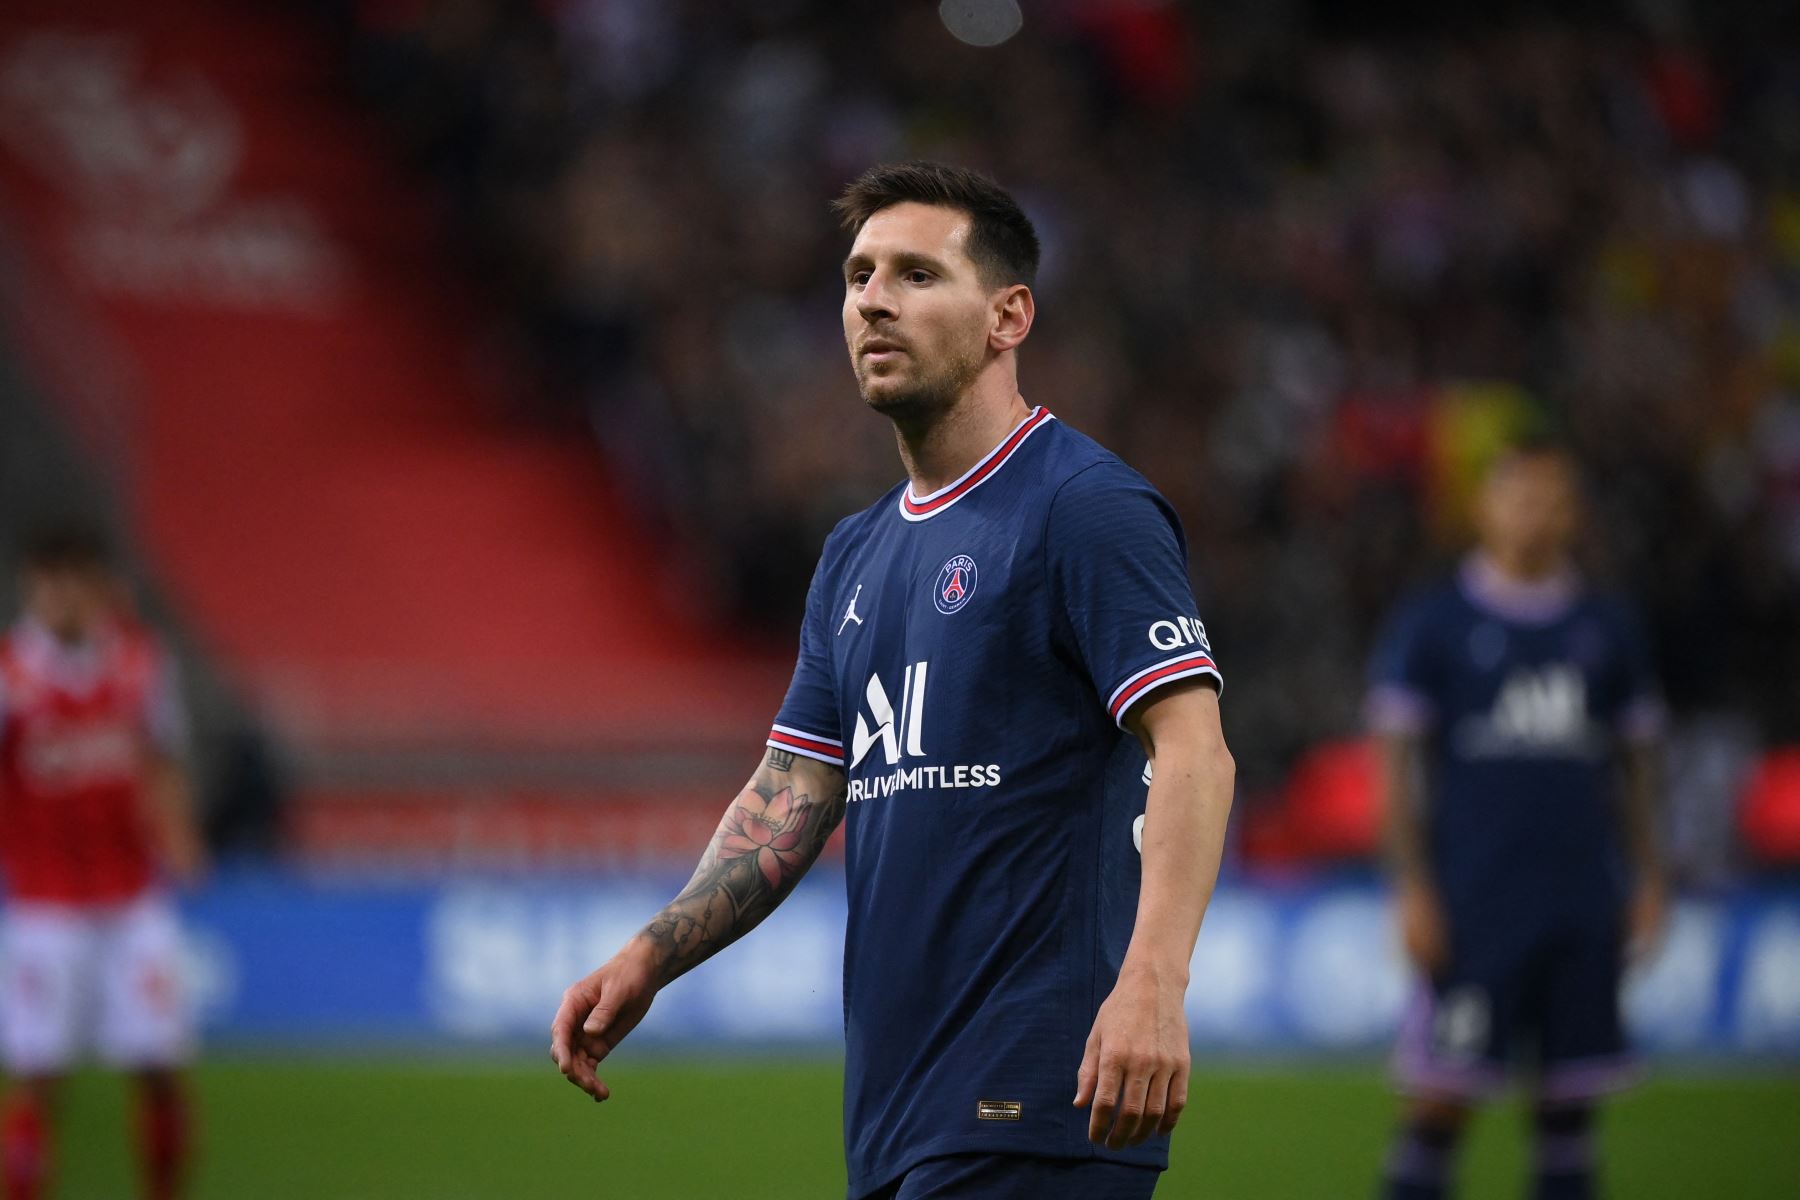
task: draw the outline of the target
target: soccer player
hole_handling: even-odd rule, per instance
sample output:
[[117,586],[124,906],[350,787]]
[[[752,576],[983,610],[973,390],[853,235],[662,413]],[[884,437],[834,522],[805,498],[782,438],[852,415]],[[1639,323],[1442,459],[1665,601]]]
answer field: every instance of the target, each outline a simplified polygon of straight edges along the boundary
[[1522,444],[1496,459],[1476,502],[1479,544],[1454,579],[1404,606],[1377,653],[1370,714],[1379,737],[1402,938],[1427,984],[1403,1026],[1394,1066],[1410,1105],[1387,1165],[1386,1194],[1394,1200],[1424,1200],[1448,1194],[1456,1145],[1472,1105],[1502,1084],[1509,1069],[1527,1059],[1534,1100],[1535,1198],[1562,1200],[1594,1195],[1593,1107],[1599,1096],[1626,1083],[1633,1071],[1622,1029],[1618,992],[1628,947],[1646,948],[1661,928],[1667,896],[1654,819],[1656,744],[1663,716],[1642,638],[1625,605],[1585,589],[1570,559],[1579,513],[1577,471],[1568,453],[1548,443]]
[[25,545],[22,569],[24,616],[0,642],[0,868],[4,873],[4,905],[0,909],[0,1049],[11,1085],[0,1120],[0,1168],[7,1200],[34,1200],[49,1193],[51,1122],[59,1079],[91,1045],[105,1062],[136,1075],[142,1194],[150,1200],[169,1200],[179,1192],[188,1146],[188,1120],[181,1068],[190,1054],[191,1034],[179,987],[179,931],[159,879],[162,869],[186,879],[197,871],[201,856],[182,760],[186,724],[170,659],[147,634],[119,614],[120,589],[101,537],[89,529],[72,526],[44,530]]
[[828,536],[805,606],[797,668],[758,769],[729,808],[688,886],[610,961],[569,989],[553,1023],[552,1054],[565,1076],[599,1100],[610,1094],[594,1068],[643,1017],[658,989],[752,929],[790,892],[841,820],[847,824],[845,1138],[851,1198],[1149,1197],[1188,1094],[1189,1050],[1183,1007],[1190,957],[1217,872],[1235,770],[1219,729],[1218,673],[1188,582],[1183,539],[1170,507],[1137,472],[1018,393],[1018,357],[1033,324],[1037,235],[1013,199],[985,177],[947,165],[912,163],[871,168],[836,203],[854,241],[844,265],[843,332],[864,401],[892,422],[907,480]]

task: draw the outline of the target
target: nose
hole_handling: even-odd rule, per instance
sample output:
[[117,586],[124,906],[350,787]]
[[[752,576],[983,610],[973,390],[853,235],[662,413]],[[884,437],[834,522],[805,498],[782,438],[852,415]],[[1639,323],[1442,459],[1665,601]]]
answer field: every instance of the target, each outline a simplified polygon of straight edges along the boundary
[[885,319],[891,319],[897,316],[897,309],[882,272],[878,271],[872,273],[856,298],[856,309],[864,320],[872,324]]

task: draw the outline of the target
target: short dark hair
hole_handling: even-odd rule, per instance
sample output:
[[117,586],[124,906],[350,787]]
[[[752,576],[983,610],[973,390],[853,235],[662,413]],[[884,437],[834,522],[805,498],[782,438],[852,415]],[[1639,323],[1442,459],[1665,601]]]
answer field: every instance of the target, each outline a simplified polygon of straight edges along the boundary
[[20,546],[20,561],[27,570],[87,570],[108,567],[112,561],[111,547],[106,534],[98,524],[80,519],[63,519],[38,525],[26,534]]
[[992,289],[1018,283],[1033,286],[1040,257],[1040,243],[1032,223],[1012,196],[987,176],[973,170],[937,162],[918,160],[873,166],[848,185],[833,205],[845,228],[856,233],[876,213],[895,204],[913,202],[961,210],[972,219],[966,250],[985,284]]

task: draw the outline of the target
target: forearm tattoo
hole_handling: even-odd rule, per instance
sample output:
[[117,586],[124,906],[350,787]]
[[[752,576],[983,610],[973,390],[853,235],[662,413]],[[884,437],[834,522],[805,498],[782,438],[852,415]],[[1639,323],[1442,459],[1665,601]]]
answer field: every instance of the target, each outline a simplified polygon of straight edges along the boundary
[[771,748],[765,762],[730,807],[685,889],[647,924],[642,933],[656,949],[661,983],[675,979],[753,928],[783,900],[814,861],[845,813],[846,786],[842,774],[807,759],[796,773],[794,754]]

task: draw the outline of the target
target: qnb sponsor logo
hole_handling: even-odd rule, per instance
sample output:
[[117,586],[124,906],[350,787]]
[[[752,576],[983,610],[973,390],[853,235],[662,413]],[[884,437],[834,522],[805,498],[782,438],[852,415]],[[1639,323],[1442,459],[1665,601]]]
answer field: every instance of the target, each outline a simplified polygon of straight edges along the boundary
[[1555,665],[1533,670],[1517,670],[1507,677],[1489,713],[1470,722],[1465,732],[1465,745],[1471,754],[1500,754],[1526,752],[1579,755],[1599,746],[1600,740],[1589,716],[1586,683],[1580,671],[1569,665]]
[[25,740],[21,748],[21,760],[27,778],[45,784],[67,785],[94,780],[133,776],[140,765],[141,744],[132,729],[122,726],[104,726],[63,732]]
[[1153,646],[1160,650],[1169,651],[1191,646],[1210,653],[1211,647],[1203,625],[1198,617],[1183,616],[1173,620],[1157,620],[1150,625],[1148,633],[1149,640]]
[[906,668],[902,677],[900,706],[896,710],[879,675],[872,673],[865,690],[865,702],[875,724],[871,727],[864,713],[858,712],[853,738],[851,768],[857,767],[877,742],[881,744],[886,763],[891,766],[899,763],[903,754],[910,757],[922,757],[925,752],[922,745],[926,683],[928,676],[928,662],[921,661]]

